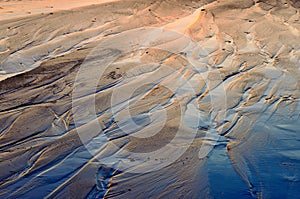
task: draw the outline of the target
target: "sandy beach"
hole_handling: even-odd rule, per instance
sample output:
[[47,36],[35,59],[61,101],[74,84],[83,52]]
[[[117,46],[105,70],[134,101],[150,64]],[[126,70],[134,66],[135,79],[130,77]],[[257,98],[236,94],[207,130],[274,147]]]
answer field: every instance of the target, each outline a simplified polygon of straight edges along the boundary
[[48,14],[52,12],[55,12],[64,10],[68,10],[81,7],[102,4],[108,2],[112,2],[117,0],[87,0],[83,1],[75,0],[66,0],[62,1],[58,0],[23,0],[19,1],[15,0],[1,0],[0,3],[0,16],[1,16],[0,20],[2,21],[4,20],[20,18],[38,14]]
[[0,198],[298,198],[300,183],[300,113],[299,97],[300,89],[300,4],[298,0],[202,0],[198,1],[160,0],[84,0],[38,0],[0,1]]

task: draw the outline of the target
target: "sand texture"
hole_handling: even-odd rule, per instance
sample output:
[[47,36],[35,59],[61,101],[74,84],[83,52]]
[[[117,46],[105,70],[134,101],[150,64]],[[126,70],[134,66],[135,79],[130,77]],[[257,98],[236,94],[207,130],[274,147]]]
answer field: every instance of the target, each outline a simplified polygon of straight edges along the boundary
[[155,0],[85,1],[25,1],[0,1],[0,198],[283,198],[299,198],[300,180],[300,131],[300,2],[296,0],[184,0]]

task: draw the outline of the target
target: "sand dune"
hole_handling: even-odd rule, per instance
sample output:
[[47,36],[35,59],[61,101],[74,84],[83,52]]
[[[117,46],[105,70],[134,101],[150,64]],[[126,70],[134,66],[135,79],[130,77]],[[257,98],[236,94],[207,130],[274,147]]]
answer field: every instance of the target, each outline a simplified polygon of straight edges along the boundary
[[[97,1],[0,1],[0,197],[7,198],[298,198],[300,171],[299,140],[300,44],[299,2],[295,0],[218,0],[185,1],[169,0],[165,1],[155,0],[144,1],[124,0],[111,2]],[[9,13],[9,9],[18,14]]]

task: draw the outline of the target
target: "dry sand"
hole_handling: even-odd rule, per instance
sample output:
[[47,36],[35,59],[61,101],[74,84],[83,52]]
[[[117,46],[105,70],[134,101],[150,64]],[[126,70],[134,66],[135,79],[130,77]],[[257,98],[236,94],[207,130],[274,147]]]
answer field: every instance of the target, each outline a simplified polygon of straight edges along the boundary
[[[96,1],[87,1],[83,4],[76,0],[72,6],[63,1],[36,1],[0,2],[0,18],[0,70],[0,197],[11,198],[171,198],[297,198],[300,178],[299,134],[300,114],[299,100],[300,84],[300,23],[299,2],[295,0],[249,0],[155,1],[123,0],[84,7],[78,7],[96,3]],[[156,35],[147,35],[144,31],[131,31],[143,27],[156,27],[167,32],[172,30],[189,38],[203,49],[200,53],[186,40],[167,36],[152,45],[152,49],[138,49],[122,56],[104,71],[104,75],[97,84],[97,92],[79,96],[74,100],[74,81],[83,64],[90,67],[82,73],[87,75],[87,82],[92,81],[95,73],[100,70],[99,62],[107,59],[126,43],[126,38],[137,38],[135,45],[155,39]],[[181,136],[175,144],[171,142],[179,128],[181,132],[196,130],[192,142],[184,154],[167,166],[156,171],[145,173],[134,173],[134,171],[152,166],[158,166],[170,160],[174,153],[165,154],[160,158],[134,158],[119,151],[125,150],[140,153],[151,153],[171,143],[173,149],[183,148],[189,135]],[[87,57],[96,46],[111,40],[116,41],[111,47],[111,54],[105,57]],[[166,120],[158,135],[139,139],[138,134],[141,129],[151,135],[153,128],[159,128],[163,109],[166,113]],[[79,124],[74,121],[76,113],[82,116],[89,115],[88,104],[95,98],[95,116]],[[113,97],[116,88],[125,96],[130,88],[138,88],[129,98]],[[125,107],[129,108],[131,116],[120,121],[115,120]],[[179,73],[191,82],[192,92],[181,85],[182,78]],[[207,157],[199,157],[199,153],[204,145],[211,149]],[[168,48],[179,50],[176,54],[156,48],[165,43]],[[97,121],[102,125],[97,134],[90,131]],[[132,117],[140,127],[126,126]],[[190,51],[193,55],[193,67],[186,56]],[[12,17],[8,12],[10,5],[17,14]],[[122,125],[130,130],[130,134],[123,134]],[[177,88],[175,94],[167,88],[172,86]],[[28,9],[33,13],[29,16],[23,16]],[[122,170],[122,164],[129,164],[128,168]],[[117,151],[111,143],[121,147]],[[194,126],[194,121],[198,121],[199,125]],[[226,96],[219,95],[224,91]]]
[[94,5],[110,2],[117,1],[115,0],[86,0],[82,1],[78,0],[62,0],[64,1],[58,0],[20,0],[22,1],[16,0],[1,0],[0,3],[0,21],[17,18],[26,17],[29,15],[42,14],[47,14],[51,12],[56,12],[62,10],[66,10],[73,9],[79,7]]

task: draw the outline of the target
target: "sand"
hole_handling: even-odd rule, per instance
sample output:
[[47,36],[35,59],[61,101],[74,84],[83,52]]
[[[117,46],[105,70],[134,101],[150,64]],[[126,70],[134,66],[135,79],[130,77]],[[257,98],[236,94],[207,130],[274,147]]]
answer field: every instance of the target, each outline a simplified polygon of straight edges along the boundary
[[284,0],[253,1],[249,0],[155,1],[122,0],[113,2],[95,1],[0,1],[0,44],[0,197],[9,198],[198,198],[298,198],[300,169],[299,142],[300,43],[299,2]]
[[20,1],[14,0],[1,0],[0,3],[0,14],[1,18],[0,19],[1,21],[11,19],[26,17],[30,15],[42,14],[47,14],[52,12],[56,12],[62,10],[67,10],[85,6],[95,5],[114,1],[116,0],[87,0],[83,1],[75,0],[66,0],[62,1],[58,0],[47,0],[49,1],[41,0],[24,0]]

